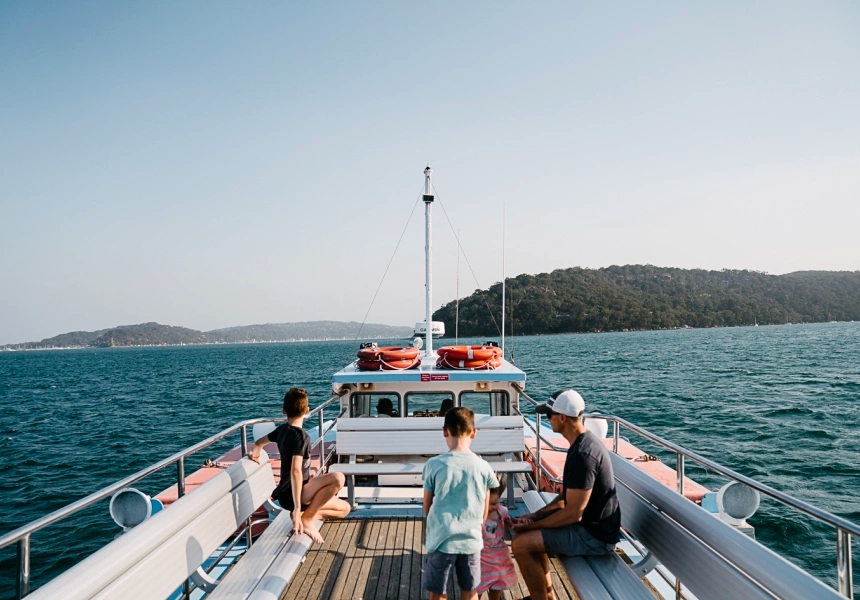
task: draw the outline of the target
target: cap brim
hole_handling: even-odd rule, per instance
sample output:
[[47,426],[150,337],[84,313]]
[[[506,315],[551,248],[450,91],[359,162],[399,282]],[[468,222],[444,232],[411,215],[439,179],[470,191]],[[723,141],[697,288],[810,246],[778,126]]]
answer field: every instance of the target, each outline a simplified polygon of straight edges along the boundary
[[541,404],[537,406],[536,405],[535,411],[536,413],[545,415],[550,414],[554,412],[551,407],[547,404]]

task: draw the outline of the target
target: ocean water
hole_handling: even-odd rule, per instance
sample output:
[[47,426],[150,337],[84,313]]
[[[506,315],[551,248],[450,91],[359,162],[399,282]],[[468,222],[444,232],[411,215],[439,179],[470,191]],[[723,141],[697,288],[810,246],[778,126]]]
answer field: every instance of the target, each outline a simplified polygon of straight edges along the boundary
[[[828,324],[508,338],[518,365],[528,373],[527,392],[538,401],[564,386],[581,390],[589,410],[616,414],[718,462],[850,520],[860,523],[860,322]],[[0,533],[5,533],[65,505],[246,418],[278,415],[283,394],[291,386],[307,387],[315,406],[329,397],[331,373],[352,359],[358,344],[346,342],[75,350],[0,353]],[[764,498],[759,512],[750,520],[760,541],[831,585],[835,583],[835,530]],[[33,536],[32,571],[35,586],[72,565],[117,535],[106,500]],[[0,550],[0,598],[14,597],[16,565],[13,546]],[[139,482],[138,489],[154,495],[172,483],[175,473],[172,469]],[[197,454],[188,461],[188,472],[239,442],[237,436]],[[688,475],[713,489],[724,480],[688,464]],[[674,457],[627,433],[631,441],[674,466]],[[855,551],[854,572],[860,572],[859,551]]]

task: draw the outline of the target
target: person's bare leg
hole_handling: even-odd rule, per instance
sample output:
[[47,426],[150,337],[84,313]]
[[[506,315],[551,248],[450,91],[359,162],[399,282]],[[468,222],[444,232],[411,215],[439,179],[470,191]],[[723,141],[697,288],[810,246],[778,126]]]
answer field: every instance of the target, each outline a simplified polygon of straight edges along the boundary
[[515,537],[512,543],[513,554],[519,565],[522,576],[532,600],[550,600],[549,591],[551,584],[549,569],[549,563],[544,547],[542,535],[538,529],[519,534]]
[[429,594],[429,600],[447,600],[448,596],[448,594],[439,594],[432,592],[428,592]]
[[488,590],[488,600],[501,600],[502,591],[500,590],[494,590],[490,589],[492,590]]
[[469,591],[460,589],[460,596],[461,600],[478,600],[478,595],[476,590]]
[[302,520],[307,534],[317,543],[323,543],[324,539],[319,532],[313,525],[313,521],[319,518],[341,518],[347,515],[350,508],[347,502],[336,498],[337,493],[344,486],[345,478],[341,473],[329,473],[310,479],[303,487],[301,495],[302,503],[308,505],[302,513]]
[[546,578],[547,600],[555,600],[555,596],[553,587],[552,582],[552,574],[550,568],[550,563],[548,555],[544,553],[542,556],[542,562],[544,570],[546,574]]

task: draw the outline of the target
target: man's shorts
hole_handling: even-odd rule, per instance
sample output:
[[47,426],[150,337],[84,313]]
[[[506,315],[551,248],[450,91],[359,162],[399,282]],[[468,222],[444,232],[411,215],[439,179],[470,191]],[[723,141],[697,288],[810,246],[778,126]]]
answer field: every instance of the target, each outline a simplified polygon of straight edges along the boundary
[[481,581],[480,560],[480,552],[472,554],[449,554],[438,551],[427,554],[425,565],[423,581],[424,590],[438,594],[448,594],[447,586],[453,569],[456,573],[457,585],[462,590],[470,591],[476,590]]
[[575,556],[604,555],[613,552],[615,548],[615,543],[609,544],[596,539],[579,522],[571,525],[557,528],[541,529],[546,554],[553,556],[558,555]]

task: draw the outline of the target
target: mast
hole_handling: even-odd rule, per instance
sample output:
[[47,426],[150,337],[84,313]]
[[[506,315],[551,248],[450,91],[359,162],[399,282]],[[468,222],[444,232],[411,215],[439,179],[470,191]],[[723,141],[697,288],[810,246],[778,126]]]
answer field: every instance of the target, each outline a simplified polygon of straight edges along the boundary
[[432,332],[432,256],[432,204],[434,200],[431,181],[432,169],[429,164],[424,170],[425,180],[425,187],[423,196],[423,200],[425,204],[425,301],[426,305],[425,330],[426,353],[425,355],[429,357],[433,355]]

